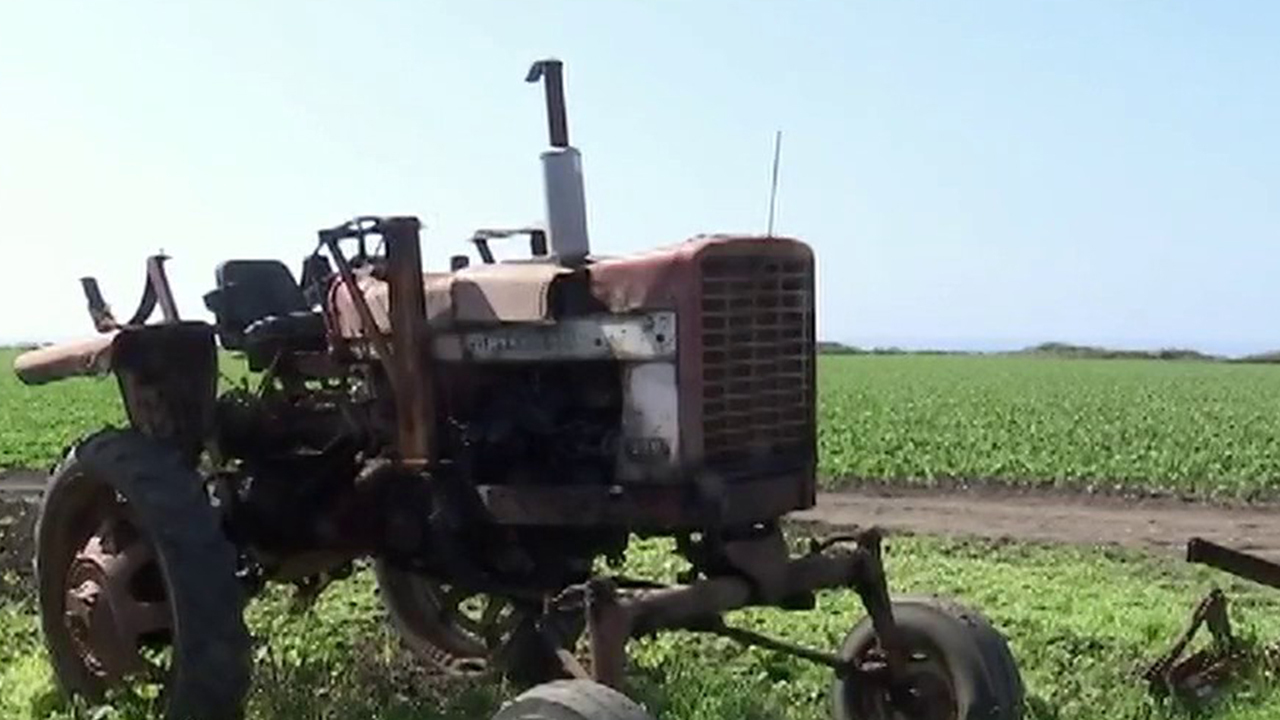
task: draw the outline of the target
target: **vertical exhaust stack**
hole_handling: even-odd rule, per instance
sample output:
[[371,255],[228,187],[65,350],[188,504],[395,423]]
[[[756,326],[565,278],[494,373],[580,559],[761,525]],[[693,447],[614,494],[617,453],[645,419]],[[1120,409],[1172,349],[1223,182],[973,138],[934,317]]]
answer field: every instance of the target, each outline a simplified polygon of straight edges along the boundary
[[547,221],[551,252],[563,265],[578,265],[584,262],[590,251],[586,222],[585,197],[580,152],[569,144],[563,85],[563,64],[559,60],[548,59],[535,62],[526,77],[527,82],[544,82],[550,148],[541,154]]

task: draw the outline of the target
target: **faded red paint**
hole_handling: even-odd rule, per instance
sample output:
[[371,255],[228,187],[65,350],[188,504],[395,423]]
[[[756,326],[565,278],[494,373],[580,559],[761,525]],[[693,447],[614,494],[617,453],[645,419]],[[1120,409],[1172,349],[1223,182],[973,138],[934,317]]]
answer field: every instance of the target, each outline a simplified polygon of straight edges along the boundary
[[[702,278],[700,263],[704,257],[765,255],[785,260],[801,260],[812,266],[813,254],[806,244],[791,238],[752,236],[715,235],[695,237],[680,244],[628,257],[600,260],[589,266],[592,295],[614,313],[662,309],[677,311],[677,328],[680,431],[683,460],[695,471],[704,461],[703,373]],[[816,498],[815,468],[811,466],[804,478],[786,477],[764,482],[791,485],[793,489],[777,488],[771,493],[774,503],[765,502],[780,514],[791,510],[812,507]]]
[[590,266],[592,294],[615,313],[660,309],[677,311],[678,378],[681,389],[680,400],[681,444],[690,454],[685,457],[696,462],[702,460],[702,378],[701,374],[702,334],[700,299],[702,290],[699,262],[706,253],[729,255],[746,255],[763,251],[785,257],[812,258],[811,252],[805,244],[790,238],[715,235],[694,237],[680,244],[628,257],[601,260]]

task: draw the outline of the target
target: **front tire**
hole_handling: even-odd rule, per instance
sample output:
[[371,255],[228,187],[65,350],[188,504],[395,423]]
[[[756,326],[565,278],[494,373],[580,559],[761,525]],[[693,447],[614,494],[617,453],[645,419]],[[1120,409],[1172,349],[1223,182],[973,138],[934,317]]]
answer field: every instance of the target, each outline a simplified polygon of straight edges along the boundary
[[[856,673],[836,680],[833,687],[833,718],[839,720],[1020,720],[1023,711],[1024,689],[1015,661],[1004,638],[983,615],[949,600],[932,597],[894,598],[891,611],[909,650],[907,693],[893,693],[874,675]],[[868,617],[852,629],[841,646],[840,656],[861,666],[884,663],[873,626]]]
[[43,635],[58,683],[65,693],[99,700],[108,690],[124,690],[151,681],[159,683],[159,709],[168,720],[222,720],[240,717],[250,681],[250,638],[243,619],[244,594],[236,575],[236,550],[223,534],[199,474],[185,464],[179,452],[132,430],[105,430],[78,443],[54,471],[43,498],[36,525],[35,571]]
[[591,680],[576,679],[555,681],[536,686],[520,695],[500,709],[492,720],[653,720],[652,716],[641,706],[616,690]]

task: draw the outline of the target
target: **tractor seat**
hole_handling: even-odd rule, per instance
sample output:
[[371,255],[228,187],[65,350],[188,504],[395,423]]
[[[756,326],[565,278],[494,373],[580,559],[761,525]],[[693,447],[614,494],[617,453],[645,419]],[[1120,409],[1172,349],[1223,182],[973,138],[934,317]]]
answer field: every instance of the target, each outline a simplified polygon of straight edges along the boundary
[[278,353],[320,351],[328,348],[323,317],[313,309],[287,266],[276,260],[239,259],[224,262],[216,268],[216,289],[205,295],[205,305],[216,316],[216,327],[221,345],[226,349],[243,350],[248,357],[251,368],[268,365]]
[[270,315],[253,322],[244,329],[244,336],[246,348],[271,346],[280,350],[305,351],[322,351],[327,349],[326,330],[323,316],[317,312],[305,311],[289,313],[285,315]]

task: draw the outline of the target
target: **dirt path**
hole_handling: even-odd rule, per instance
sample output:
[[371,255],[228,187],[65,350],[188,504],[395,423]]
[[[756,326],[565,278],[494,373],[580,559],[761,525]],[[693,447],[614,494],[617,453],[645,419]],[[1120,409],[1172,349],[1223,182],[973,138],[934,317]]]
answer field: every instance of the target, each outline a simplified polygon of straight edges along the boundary
[[794,516],[800,521],[835,527],[877,525],[887,529],[926,534],[1022,540],[1081,545],[1117,545],[1161,552],[1182,553],[1189,538],[1197,536],[1280,561],[1280,505],[1214,505],[1170,499],[1127,498],[1072,495],[1059,492],[982,490],[976,491],[887,490],[878,489],[820,495],[817,507]]
[[[890,530],[960,537],[1025,540],[1078,545],[1117,545],[1167,553],[1181,553],[1188,539],[1197,536],[1280,561],[1280,505],[1216,505],[1167,499],[1091,496],[1055,491],[986,488],[975,490],[880,488],[820,495],[817,508],[793,516],[798,522],[834,527],[878,525]],[[0,500],[36,500],[45,481],[44,473],[25,471],[0,471]]]
[[0,500],[21,498],[26,499],[34,499],[38,497],[47,479],[47,474],[38,471],[16,470],[0,470]]

